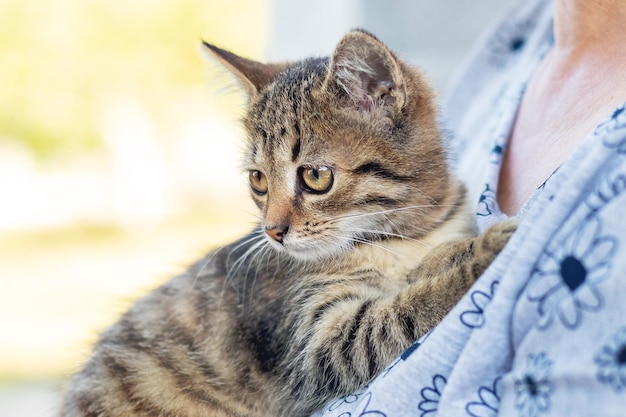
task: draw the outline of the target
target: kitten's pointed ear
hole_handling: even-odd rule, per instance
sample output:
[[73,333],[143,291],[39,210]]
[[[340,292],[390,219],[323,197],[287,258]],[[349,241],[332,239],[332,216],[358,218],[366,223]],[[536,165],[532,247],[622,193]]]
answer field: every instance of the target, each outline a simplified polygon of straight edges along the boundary
[[254,95],[262,90],[266,85],[270,84],[275,77],[289,65],[285,63],[266,64],[241,57],[233,53],[206,42],[202,41],[203,48],[208,54],[216,59],[233,74],[235,75],[250,96]]
[[324,84],[324,88],[337,94],[345,94],[349,100],[345,104],[361,111],[370,111],[376,108],[383,108],[389,112],[403,108],[406,98],[405,85],[400,65],[396,57],[383,43],[370,33],[360,30],[354,30],[345,35],[338,44],[331,59],[329,72]]

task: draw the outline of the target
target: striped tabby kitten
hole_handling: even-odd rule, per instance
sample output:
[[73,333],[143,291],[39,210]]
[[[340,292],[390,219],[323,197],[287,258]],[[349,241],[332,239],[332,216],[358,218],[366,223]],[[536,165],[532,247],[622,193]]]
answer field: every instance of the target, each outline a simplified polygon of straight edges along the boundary
[[464,188],[449,172],[437,125],[433,96],[422,74],[398,58],[376,38],[363,31],[351,31],[341,40],[330,59],[308,59],[290,64],[259,64],[206,43],[205,48],[237,76],[248,92],[249,101],[244,123],[248,137],[244,165],[249,174],[251,194],[262,215],[256,231],[198,261],[184,273],[142,299],[102,335],[85,367],[76,375],[67,393],[61,415],[68,417],[175,417],[231,417],[306,416],[329,400],[362,387],[422,335],[438,323],[489,264],[514,230],[512,225],[497,226],[482,236],[473,237],[473,219],[466,205]]

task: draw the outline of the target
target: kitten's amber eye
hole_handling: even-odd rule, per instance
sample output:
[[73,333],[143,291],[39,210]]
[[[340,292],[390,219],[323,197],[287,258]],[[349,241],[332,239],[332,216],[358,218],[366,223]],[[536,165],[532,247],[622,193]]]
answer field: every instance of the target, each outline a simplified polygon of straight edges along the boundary
[[330,190],[333,184],[333,173],[330,167],[324,166],[306,166],[300,168],[299,173],[302,182],[307,191],[314,193],[324,193]]
[[259,195],[263,195],[267,193],[268,189],[268,185],[266,176],[261,172],[257,170],[251,170],[249,173],[249,182],[252,189],[255,193]]

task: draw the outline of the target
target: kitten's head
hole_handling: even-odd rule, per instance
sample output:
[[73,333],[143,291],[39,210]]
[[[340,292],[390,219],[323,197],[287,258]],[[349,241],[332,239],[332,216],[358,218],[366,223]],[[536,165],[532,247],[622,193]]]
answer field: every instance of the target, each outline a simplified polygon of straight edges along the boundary
[[299,259],[314,260],[334,256],[346,249],[359,244],[380,244],[389,239],[420,238],[436,228],[451,211],[449,196],[455,193],[455,184],[450,176],[436,121],[437,116],[432,93],[420,72],[400,60],[381,42],[371,34],[356,30],[341,38],[331,58],[308,59],[294,63],[266,64],[255,62],[208,44],[206,48],[238,78],[248,93],[248,105],[244,123],[247,133],[247,145],[243,168],[249,173],[251,195],[261,212],[261,224],[271,245]]

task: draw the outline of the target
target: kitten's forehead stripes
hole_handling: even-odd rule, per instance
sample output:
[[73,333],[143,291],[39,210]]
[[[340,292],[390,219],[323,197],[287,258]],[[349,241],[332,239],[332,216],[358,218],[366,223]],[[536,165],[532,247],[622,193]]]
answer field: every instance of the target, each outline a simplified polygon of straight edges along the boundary
[[295,162],[297,159],[300,153],[301,149],[301,140],[299,136],[298,138],[297,136],[296,141],[292,149],[292,162]]
[[283,146],[290,150],[290,159],[294,163],[300,155],[302,150],[302,141],[303,115],[306,111],[305,108],[310,100],[311,90],[321,84],[327,71],[329,61],[325,58],[307,60],[288,68],[275,79],[271,87],[261,93],[251,112],[251,121],[262,136],[265,155],[272,160],[278,146]]

